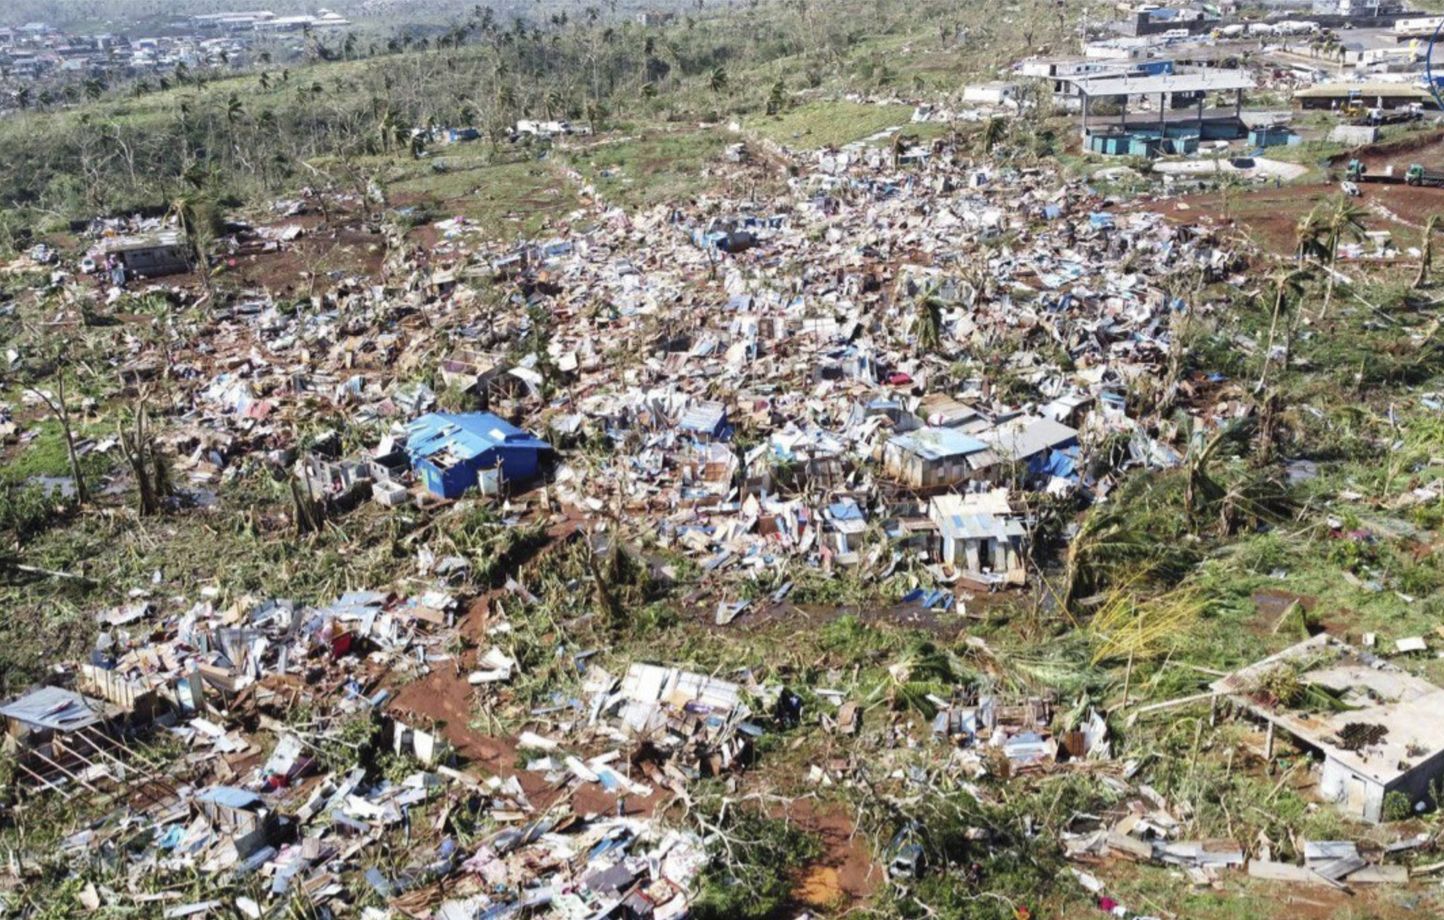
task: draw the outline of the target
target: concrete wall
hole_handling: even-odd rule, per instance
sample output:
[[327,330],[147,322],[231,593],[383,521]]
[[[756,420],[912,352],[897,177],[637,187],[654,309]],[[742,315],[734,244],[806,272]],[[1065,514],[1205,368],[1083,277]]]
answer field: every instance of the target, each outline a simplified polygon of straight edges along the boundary
[[1388,786],[1386,792],[1398,791],[1404,794],[1409,800],[1411,807],[1421,801],[1426,801],[1438,807],[1438,803],[1433,802],[1433,790],[1431,786],[1436,780],[1444,782],[1444,750],[1422,762]]
[[1376,823],[1380,820],[1385,789],[1383,785],[1356,773],[1335,759],[1326,757],[1319,785],[1319,794],[1324,800],[1334,802],[1343,814]]
[[1332,142],[1354,146],[1372,144],[1378,140],[1379,132],[1377,127],[1367,126],[1337,125],[1331,131],[1328,138]]

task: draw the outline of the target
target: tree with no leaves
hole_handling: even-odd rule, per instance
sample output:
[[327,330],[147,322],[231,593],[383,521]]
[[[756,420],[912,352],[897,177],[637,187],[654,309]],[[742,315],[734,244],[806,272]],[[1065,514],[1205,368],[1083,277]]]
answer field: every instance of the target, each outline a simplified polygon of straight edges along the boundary
[[[1302,293],[1302,282],[1308,276],[1307,272],[1296,269],[1278,273],[1272,279],[1274,291],[1274,301],[1267,343],[1264,352],[1264,362],[1259,381],[1256,387],[1257,392],[1263,392],[1267,387],[1269,372],[1273,363],[1270,356],[1280,327],[1280,322],[1287,310],[1290,303],[1296,303],[1298,298]],[[1288,349],[1285,349],[1285,366],[1287,366]]]
[[56,392],[51,393],[36,387],[28,387],[27,391],[39,398],[52,412],[60,424],[66,445],[68,460],[74,485],[77,502],[82,505],[87,504],[89,500],[89,494],[79,459],[73,425],[66,394],[66,373],[63,366],[57,375]]
[[169,467],[157,444],[149,419],[146,394],[141,393],[133,410],[130,430],[118,421],[117,430],[121,451],[136,480],[138,492],[138,511],[141,516],[155,515],[163,511],[165,499],[172,493]]
[[1433,237],[1439,226],[1442,218],[1440,214],[1434,214],[1428,218],[1422,231],[1421,253],[1418,271],[1413,283],[1413,287],[1418,288],[1423,287],[1426,283],[1432,267],[1433,247]]
[[1367,212],[1350,198],[1341,195],[1324,216],[1325,238],[1329,261],[1325,297],[1319,316],[1324,319],[1331,305],[1337,274],[1338,249],[1345,236],[1360,240],[1366,231],[1363,220]]

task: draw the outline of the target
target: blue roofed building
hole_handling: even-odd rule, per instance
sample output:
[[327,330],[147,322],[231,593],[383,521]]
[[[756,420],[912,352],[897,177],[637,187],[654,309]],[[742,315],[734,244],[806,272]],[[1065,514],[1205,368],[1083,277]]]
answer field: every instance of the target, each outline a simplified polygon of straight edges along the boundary
[[885,473],[913,489],[928,489],[955,485],[984,478],[997,463],[997,458],[987,444],[977,438],[955,429],[928,426],[892,437],[884,446],[883,461]]
[[406,452],[418,476],[431,493],[444,498],[456,498],[473,488],[480,488],[483,493],[496,494],[505,484],[529,481],[537,477],[543,462],[553,451],[550,444],[490,413],[445,414],[432,413],[418,418],[407,426]]

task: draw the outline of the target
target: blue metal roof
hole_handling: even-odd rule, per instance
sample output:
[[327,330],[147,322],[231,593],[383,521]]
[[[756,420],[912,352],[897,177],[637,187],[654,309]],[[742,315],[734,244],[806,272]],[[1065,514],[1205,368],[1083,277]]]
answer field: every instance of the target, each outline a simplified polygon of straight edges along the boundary
[[408,434],[406,451],[413,459],[429,457],[448,449],[460,460],[472,459],[503,445],[514,447],[528,447],[540,450],[550,450],[550,445],[491,413],[446,414],[432,413],[416,419],[407,426]]
[[987,445],[977,439],[954,429],[933,427],[925,427],[893,437],[890,443],[909,453],[915,454],[927,460],[936,460],[948,457],[963,456],[987,450]]

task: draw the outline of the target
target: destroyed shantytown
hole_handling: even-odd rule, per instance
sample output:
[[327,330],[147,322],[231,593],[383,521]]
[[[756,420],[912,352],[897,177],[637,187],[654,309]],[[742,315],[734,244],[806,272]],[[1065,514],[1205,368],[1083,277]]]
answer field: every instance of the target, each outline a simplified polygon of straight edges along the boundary
[[232,8],[212,0],[9,0],[0,6],[0,917],[244,920],[755,920],[873,916],[906,920],[1409,918],[1444,916],[1444,286],[1434,254],[1444,215],[1444,13],[1423,0],[1287,0],[1160,4],[960,0],[550,3],[344,0]]

